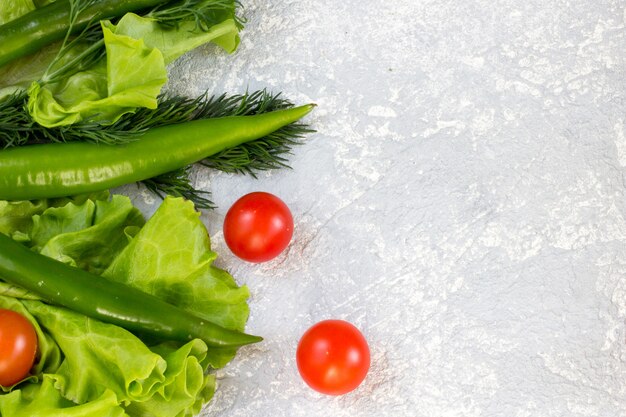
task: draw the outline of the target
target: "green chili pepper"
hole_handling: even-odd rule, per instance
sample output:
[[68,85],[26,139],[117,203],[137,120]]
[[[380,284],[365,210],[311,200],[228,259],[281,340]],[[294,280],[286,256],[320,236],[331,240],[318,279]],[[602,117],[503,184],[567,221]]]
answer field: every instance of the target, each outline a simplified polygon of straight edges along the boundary
[[156,297],[132,287],[97,276],[36,253],[5,235],[0,233],[0,278],[6,281],[24,288],[40,296],[48,302],[65,307],[93,318],[120,326],[129,330],[167,340],[187,341],[196,338],[202,339],[207,345],[215,347],[236,347],[262,341],[260,337],[224,328],[169,304]]
[[[0,26],[0,66],[20,57],[30,54],[55,41],[62,40],[65,36],[72,22],[71,18],[72,8],[70,0],[58,0],[50,4],[26,14]],[[79,32],[91,22],[121,16],[127,12],[139,10],[167,2],[169,0],[102,0],[93,3],[79,13],[72,27],[72,31]]]
[[160,127],[150,130],[132,142],[122,145],[101,145],[82,142],[41,144],[0,150],[0,200],[27,200],[68,196],[104,190],[146,179],[181,168],[221,151],[267,135],[302,118],[312,109],[313,104],[248,116],[236,116],[197,120],[185,123]]

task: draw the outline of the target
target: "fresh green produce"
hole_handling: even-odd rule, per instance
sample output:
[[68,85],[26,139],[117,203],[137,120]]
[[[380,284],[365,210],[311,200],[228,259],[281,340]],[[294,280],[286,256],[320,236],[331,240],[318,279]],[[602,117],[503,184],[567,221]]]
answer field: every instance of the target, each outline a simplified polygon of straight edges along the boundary
[[[256,132],[267,132],[260,136],[245,135],[225,141],[218,140],[208,155],[197,154],[183,165],[183,159],[174,160],[196,144],[203,132],[197,131],[190,145],[181,141],[167,143],[177,149],[168,160],[140,167],[154,152],[138,155],[134,150],[144,153],[144,148],[134,143],[160,134],[150,130],[174,124],[181,124],[168,132],[193,130],[187,122],[218,117],[254,116],[294,107],[290,102],[262,91],[244,95],[186,98],[159,95],[167,79],[166,66],[184,53],[208,42],[214,43],[228,52],[236,51],[243,19],[236,16],[236,0],[62,0],[41,2],[0,0],[0,62],[9,62],[0,66],[0,147],[9,148],[49,142],[85,142],[126,146],[130,148],[85,147],[92,158],[74,166],[65,166],[66,157],[82,150],[80,146],[61,146],[9,153],[0,157],[0,172],[13,171],[12,178],[0,175],[8,186],[15,180],[20,184],[11,194],[0,193],[0,198],[13,199],[46,197],[88,192],[139,180],[160,196],[171,195],[187,197],[201,208],[213,207],[207,192],[195,189],[189,177],[190,163],[197,162],[212,168],[255,175],[256,171],[287,166],[284,157],[310,128],[294,121],[269,132],[264,125]],[[110,164],[130,161],[132,173]],[[41,154],[49,152],[48,161],[41,165]],[[207,132],[205,146],[211,148],[211,136]],[[119,156],[128,150],[129,159],[123,162]],[[71,188],[61,191],[60,187],[71,184]],[[164,166],[173,166],[170,171],[162,171]],[[32,42],[23,40],[32,37],[39,39]],[[23,189],[32,189],[34,194],[26,193]]]
[[[11,96],[11,100],[0,101],[0,143],[9,148],[44,142],[88,142],[96,144],[130,144],[152,129],[177,124],[183,125],[189,121],[236,116],[251,116],[294,108],[289,101],[262,90],[253,93],[231,96],[222,95],[217,97],[190,99],[179,97],[164,98],[157,109],[138,109],[135,113],[123,115],[115,124],[105,126],[82,123],[54,128],[45,128],[33,122],[22,110],[24,106],[23,99],[16,95]],[[290,123],[267,135],[240,145],[228,148],[204,158],[200,163],[210,168],[233,173],[246,173],[254,176],[257,171],[287,167],[285,157],[293,146],[300,143],[300,138],[311,130],[303,123]],[[213,205],[207,197],[207,192],[194,189],[188,176],[190,165],[143,181],[142,182],[152,191],[162,196],[167,195],[182,196],[194,201],[199,208],[209,208]],[[187,146],[183,140],[179,147]],[[105,146],[96,149],[107,151]]]
[[166,126],[150,130],[136,140],[122,146],[104,146],[88,143],[49,144],[10,148],[0,152],[0,199],[19,200],[58,197],[105,190],[117,186],[143,180],[181,168],[224,150],[270,134],[284,126],[296,122],[313,108],[309,105],[251,116],[239,116],[199,120],[183,124]]
[[[169,64],[188,51],[210,42],[230,53],[237,49],[242,21],[236,14],[237,0],[0,0],[0,307],[20,314],[33,326],[38,344],[37,358],[26,375],[22,372],[0,387],[0,417],[185,417],[197,414],[214,394],[216,370],[232,360],[241,346],[262,340],[244,333],[250,293],[227,272],[213,266],[216,255],[192,202],[167,195],[182,196],[197,203],[196,207],[210,207],[206,192],[194,189],[189,177],[190,165],[198,162],[208,167],[254,175],[257,171],[287,166],[284,157],[309,128],[298,121],[312,110],[313,105],[298,106],[264,91],[240,95],[190,98],[162,95]],[[128,198],[108,195],[107,189],[138,180],[165,199],[147,223]]]
[[52,65],[37,82],[33,82],[28,88],[28,110],[31,117],[39,124],[46,127],[66,126],[82,121],[101,124],[110,124],[139,107],[154,108],[158,106],[158,96],[167,80],[166,66],[184,53],[208,42],[218,43],[229,51],[236,49],[238,28],[232,18],[202,30],[195,29],[196,22],[191,21],[176,28],[163,27],[153,19],[127,13],[115,24],[103,20],[98,33],[102,33],[105,54],[94,62],[89,61],[86,69],[76,72],[76,62],[79,58],[70,58],[75,54],[81,56],[80,52],[70,51]]
[[30,370],[34,362],[37,349],[37,336],[34,328],[28,320],[20,314],[11,310],[4,309],[0,309],[0,386],[8,387],[20,381],[26,377]]
[[[1,0],[0,7],[0,39],[0,69],[0,97],[15,91],[28,91],[28,112],[35,122],[45,127],[66,126],[85,120],[91,123],[109,124],[139,107],[157,108],[157,97],[167,80],[166,66],[184,53],[208,42],[217,44],[228,52],[234,52],[239,42],[238,32],[242,25],[235,13],[235,0],[59,0],[38,8],[33,5],[16,10],[17,1]],[[115,16],[114,20],[99,20]]]
[[41,297],[48,302],[65,307],[90,317],[163,340],[187,341],[196,338],[202,339],[207,345],[217,347],[236,347],[261,341],[261,338],[226,329],[207,320],[199,318],[156,297],[124,284],[106,279],[98,279],[91,274],[42,255],[35,253],[6,235],[0,234],[0,276],[4,281],[15,284]]
[[[132,333],[122,328],[46,302],[32,292],[2,280],[0,272],[0,308],[13,310],[25,316],[35,328],[39,342],[38,358],[27,378],[16,386],[0,388],[0,417],[57,417],[61,415],[76,417],[174,417],[195,415],[212,396],[215,388],[215,375],[209,370],[222,367],[235,356],[236,348],[215,348],[198,339],[184,342],[174,340],[166,341]],[[239,287],[228,273],[213,266],[216,255],[210,248],[209,238],[192,203],[179,198],[167,197],[147,223],[127,197],[100,193],[79,198],[12,202],[0,201],[0,232],[32,251],[93,273],[92,279],[119,282],[152,295],[189,313],[233,331],[243,331],[248,314],[247,300],[249,293],[246,287]]]
[[326,395],[341,395],[353,391],[363,382],[369,370],[370,364],[370,353],[368,344],[362,333],[351,323],[341,320],[325,320],[315,324],[305,332],[298,344],[296,354],[297,367],[302,378],[313,389]]
[[245,195],[237,200],[228,211],[224,220],[223,229],[225,241],[233,253],[241,259],[251,262],[264,262],[273,259],[286,249],[292,238],[294,225],[291,213],[287,205],[280,199],[272,194],[264,192],[254,192]]

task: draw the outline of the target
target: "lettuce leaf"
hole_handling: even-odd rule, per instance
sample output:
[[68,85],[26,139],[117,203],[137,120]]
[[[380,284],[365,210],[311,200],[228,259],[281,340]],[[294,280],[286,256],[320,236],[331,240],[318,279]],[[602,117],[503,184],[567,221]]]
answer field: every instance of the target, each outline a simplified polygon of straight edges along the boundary
[[160,50],[167,65],[187,52],[209,42],[213,42],[229,53],[234,52],[239,44],[238,28],[234,19],[230,18],[212,27],[207,31],[196,30],[196,22],[186,21],[180,23],[178,28],[174,30],[165,30],[153,19],[145,18],[129,12],[115,25],[107,21],[102,23],[117,34],[122,34],[137,39],[142,39],[148,47]]
[[[234,357],[235,351],[211,349],[202,341],[153,343],[116,326],[98,321],[60,307],[49,305],[26,291],[0,281],[0,308],[8,308],[21,312],[35,325],[40,341],[39,358],[31,376],[15,386],[0,392],[0,416],[143,417],[185,417],[197,414],[215,393],[215,377],[209,370],[223,366]],[[230,328],[243,330],[248,316],[248,288],[238,286],[230,274],[213,266],[216,255],[211,249],[209,237],[192,203],[179,198],[167,197],[147,223],[127,197],[116,195],[106,199],[99,195],[73,199],[30,202],[0,203],[1,232],[15,237],[34,250],[75,266],[139,288],[191,312]]]
[[47,209],[51,207],[62,207],[71,202],[80,205],[90,200],[93,201],[108,200],[110,196],[108,191],[94,193],[75,196],[42,200],[24,201],[12,201],[0,200],[0,233],[10,236],[15,240],[22,241],[30,241],[30,235],[34,222],[34,216],[42,213]]
[[102,273],[127,244],[131,238],[145,222],[140,211],[133,206],[129,198],[121,195],[114,195],[110,200],[106,200],[108,194],[99,194],[79,205],[67,204],[68,199],[8,202],[0,200],[0,232],[10,236],[43,254],[63,262],[98,274]]
[[42,215],[33,216],[33,226],[31,234],[31,246],[43,254],[74,266],[99,274],[103,272],[111,262],[122,250],[145,222],[139,210],[135,208],[127,197],[116,195],[110,201],[102,200],[89,200],[80,206],[70,205],[46,210]]
[[89,70],[76,73],[62,82],[42,87],[38,82],[34,82],[29,89],[28,109],[34,120],[46,127],[56,127],[75,123],[85,119],[107,123],[112,123],[122,115],[138,107],[156,108],[158,94],[167,80],[167,73],[161,52],[155,48],[148,48],[141,39],[137,39],[113,33],[108,27],[102,27],[106,51],[106,60],[102,60]]
[[106,57],[87,70],[76,73],[60,82],[43,86],[37,82],[30,84],[28,107],[31,116],[40,124],[47,127],[56,127],[72,124],[86,119],[103,124],[113,123],[124,114],[134,111],[137,107],[156,108],[158,96],[167,79],[167,65],[183,54],[208,42],[214,42],[228,52],[233,52],[239,43],[238,28],[233,19],[227,19],[205,31],[196,29],[195,22],[182,22],[175,28],[164,28],[152,19],[127,12],[116,25],[108,21],[101,21]]
[[29,384],[18,390],[13,391],[0,397],[0,416],[21,417],[51,417],[55,416],[72,417],[129,417],[118,401],[114,393],[108,389],[100,397],[83,404],[77,404],[63,397],[60,392],[54,385],[54,380],[50,375],[44,374],[40,384]]
[[4,24],[13,20],[19,17],[28,13],[36,8],[32,0],[3,0],[0,4],[0,25]]
[[[168,197],[163,202],[153,217],[102,275],[108,278],[129,284],[190,312],[228,328],[243,330],[249,313],[247,302],[249,291],[247,287],[238,287],[232,276],[226,272],[211,265],[217,256],[211,249],[209,238],[199,218],[200,213],[194,210],[193,203],[177,198]],[[213,350],[208,359],[210,365],[215,368],[223,367],[234,355],[234,350]]]

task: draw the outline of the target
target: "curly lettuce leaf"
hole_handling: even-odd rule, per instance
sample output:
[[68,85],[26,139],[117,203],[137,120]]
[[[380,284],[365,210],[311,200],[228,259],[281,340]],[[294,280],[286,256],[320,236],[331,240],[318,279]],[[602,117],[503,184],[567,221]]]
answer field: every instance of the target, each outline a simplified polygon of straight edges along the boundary
[[145,401],[135,401],[126,406],[127,413],[132,416],[177,417],[186,417],[198,414],[202,408],[214,395],[216,383],[214,374],[205,373],[205,368],[202,364],[208,352],[205,344],[198,339],[179,347],[175,344],[167,343],[150,348],[156,353],[163,357],[169,365],[164,373],[165,379],[158,387],[150,398]]
[[155,48],[148,48],[142,40],[116,34],[103,25],[103,34],[106,51],[106,57],[89,70],[76,73],[62,82],[41,87],[38,82],[34,82],[29,89],[28,109],[34,120],[46,127],[56,127],[75,123],[85,119],[107,123],[112,123],[122,115],[138,107],[156,108],[158,94],[167,80],[167,73],[161,52]]
[[132,13],[127,13],[115,26],[109,21],[102,23],[117,34],[122,34],[137,39],[142,39],[148,47],[155,48],[161,51],[166,64],[170,63],[189,51],[207,43],[211,42],[219,46],[230,54],[235,51],[239,43],[238,27],[234,19],[228,18],[205,31],[196,28],[196,23],[192,21],[181,21],[178,28],[166,30],[153,19],[142,17]]
[[[249,314],[247,302],[249,291],[245,286],[239,287],[231,275],[212,265],[217,255],[211,249],[208,235],[192,203],[181,198],[167,197],[153,216],[130,243],[102,275],[108,278],[125,283],[152,294],[168,302],[199,316],[231,329],[243,330]],[[208,359],[212,367],[218,368],[223,366],[234,357],[234,350],[213,350]]]
[[13,20],[32,11],[36,8],[32,0],[3,0],[0,3],[0,25],[4,24]]
[[194,22],[184,20],[175,28],[165,28],[153,19],[127,13],[115,25],[109,21],[101,21],[106,57],[87,70],[76,73],[60,82],[45,86],[33,81],[28,91],[29,96],[28,109],[35,121],[46,127],[56,127],[72,124],[84,120],[106,124],[113,123],[124,114],[134,111],[137,107],[156,108],[158,96],[167,79],[167,65],[183,54],[208,42],[213,42],[232,53],[239,43],[238,28],[233,19],[227,19],[205,31],[197,29]]
[[[172,341],[155,345],[119,327],[98,321],[60,307],[48,305],[26,291],[0,281],[0,308],[10,308],[23,313],[36,327],[41,344],[38,362],[32,375],[18,385],[0,393],[0,416],[141,417],[186,417],[196,415],[213,396],[215,389],[215,376],[207,371],[224,365],[233,358],[236,350],[209,349],[203,341],[197,339],[184,344]],[[211,265],[216,256],[211,250],[208,235],[192,203],[179,198],[168,197],[146,224],[126,197],[116,196],[106,199],[92,197],[0,205],[0,214],[13,213],[12,221],[6,221],[5,231],[21,238],[32,249],[85,269],[102,272],[108,278],[128,283],[189,311],[230,328],[243,329],[248,316],[248,288],[238,286],[230,274]],[[115,249],[107,251],[106,241]]]
[[[81,404],[97,399],[108,391],[112,391],[122,405],[137,403],[131,409],[136,410],[142,409],[141,403],[149,402],[154,396],[161,397],[167,392],[173,392],[171,397],[183,410],[196,402],[198,396],[207,400],[204,390],[206,389],[204,369],[201,364],[207,353],[206,345],[201,340],[194,340],[167,355],[154,352],[138,338],[128,331],[117,326],[101,322],[62,308],[49,306],[37,301],[24,301],[23,303],[35,318],[41,327],[47,331],[60,348],[64,355],[64,360],[51,376],[63,396],[77,404]],[[178,386],[180,378],[186,382],[181,390]],[[209,388],[208,395],[212,395],[213,391]],[[131,411],[129,415],[136,415]]]
[[21,287],[11,284],[0,281],[0,296],[9,297],[16,299],[40,300],[42,298]]
[[110,201],[104,200],[89,200],[80,206],[68,205],[61,207],[48,209],[43,215],[33,216],[33,226],[31,234],[31,245],[41,253],[50,257],[97,274],[101,274],[128,243],[133,236],[145,222],[139,210],[135,208],[127,197],[116,195]]
[[77,404],[62,396],[60,392],[55,386],[55,380],[48,374],[44,374],[40,384],[28,384],[17,390],[11,392],[0,397],[0,416],[23,417],[124,417],[130,417],[125,411],[112,391],[107,390],[98,398],[83,404]]
[[42,212],[49,207],[46,200],[22,201],[10,201],[2,200],[0,203],[0,232],[18,241],[26,241],[30,239],[29,235],[33,224],[33,216]]
[[82,204],[66,204],[73,199],[66,199],[10,202],[0,200],[0,233],[6,234],[45,255],[91,272],[100,274],[122,250],[145,222],[139,210],[133,206],[128,197],[116,195],[107,201],[108,194],[101,194],[85,200]]

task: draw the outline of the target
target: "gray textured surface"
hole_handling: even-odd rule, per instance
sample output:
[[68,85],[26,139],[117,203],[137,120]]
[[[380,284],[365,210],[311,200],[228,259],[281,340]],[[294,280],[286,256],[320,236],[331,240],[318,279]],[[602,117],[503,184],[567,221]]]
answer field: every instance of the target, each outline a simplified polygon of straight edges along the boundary
[[[197,181],[211,191],[221,208],[205,217],[222,265],[252,289],[250,331],[267,337],[263,345],[247,349],[220,375],[218,392],[203,416],[368,417],[393,416],[626,417],[626,142],[624,123],[626,115],[626,0],[482,0],[316,1],[244,0],[248,22],[240,50],[230,57],[207,47],[185,57],[172,71],[171,89],[193,95],[206,90],[237,92],[266,86],[300,103],[314,101],[320,106],[308,120],[319,130],[292,158],[293,170],[262,175],[257,179],[198,171]],[[327,397],[314,393],[301,382],[293,360],[298,337],[313,323],[331,317],[349,320],[362,329],[372,345],[372,372],[361,389],[342,397]],[[287,253],[269,264],[245,265],[229,253],[220,230],[225,211],[236,198],[252,190],[272,191],[289,203],[296,220],[295,240]]]

